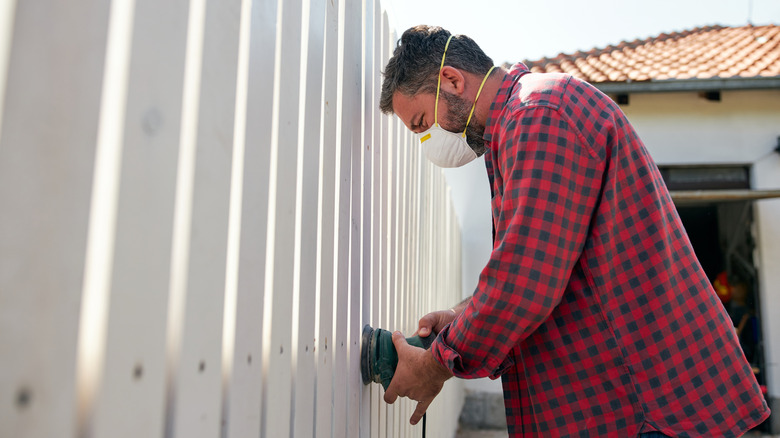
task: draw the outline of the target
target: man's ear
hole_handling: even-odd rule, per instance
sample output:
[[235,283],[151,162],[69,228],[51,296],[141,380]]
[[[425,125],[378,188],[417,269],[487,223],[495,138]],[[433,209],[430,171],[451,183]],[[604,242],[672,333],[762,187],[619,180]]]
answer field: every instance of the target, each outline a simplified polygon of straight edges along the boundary
[[461,71],[451,66],[444,66],[441,70],[441,90],[446,91],[452,94],[461,95],[465,88],[465,78]]

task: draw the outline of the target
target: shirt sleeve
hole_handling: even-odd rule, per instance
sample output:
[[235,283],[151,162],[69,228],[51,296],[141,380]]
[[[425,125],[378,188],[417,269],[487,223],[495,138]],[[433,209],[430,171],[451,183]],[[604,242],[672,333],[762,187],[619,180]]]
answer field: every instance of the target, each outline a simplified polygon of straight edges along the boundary
[[499,122],[493,205],[495,230],[494,247],[487,265],[481,273],[478,285],[470,304],[450,325],[444,328],[432,346],[433,356],[460,378],[498,377],[510,366],[509,351],[541,325],[561,300],[573,269],[583,250],[600,193],[604,162],[590,148],[586,139],[563,111],[553,107],[537,106],[513,110]]

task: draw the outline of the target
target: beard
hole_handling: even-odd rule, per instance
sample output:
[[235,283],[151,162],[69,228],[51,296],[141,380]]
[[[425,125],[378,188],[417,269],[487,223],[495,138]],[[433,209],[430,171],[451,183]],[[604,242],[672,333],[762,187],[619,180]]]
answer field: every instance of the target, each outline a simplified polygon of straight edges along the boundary
[[485,126],[479,124],[473,116],[470,124],[466,126],[467,120],[473,104],[454,94],[442,91],[441,93],[448,106],[448,113],[446,118],[439,124],[446,130],[451,132],[462,133],[465,128],[467,142],[477,156],[481,156],[485,153],[486,149],[485,143],[483,138]]

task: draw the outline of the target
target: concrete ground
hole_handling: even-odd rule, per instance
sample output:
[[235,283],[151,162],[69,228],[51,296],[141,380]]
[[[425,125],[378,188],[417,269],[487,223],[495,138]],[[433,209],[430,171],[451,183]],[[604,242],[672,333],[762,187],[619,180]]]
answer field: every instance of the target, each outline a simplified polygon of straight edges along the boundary
[[508,438],[507,432],[502,430],[459,430],[456,435],[456,438]]

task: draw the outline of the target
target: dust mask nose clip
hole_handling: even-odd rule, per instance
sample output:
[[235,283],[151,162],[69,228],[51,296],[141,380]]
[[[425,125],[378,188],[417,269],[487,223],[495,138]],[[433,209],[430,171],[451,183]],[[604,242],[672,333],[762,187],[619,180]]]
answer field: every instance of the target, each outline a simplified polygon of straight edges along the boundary
[[447,49],[452,38],[450,35],[446,43],[439,71],[434,114],[434,125],[424,132],[417,135],[424,153],[431,162],[440,167],[447,168],[460,167],[474,160],[478,156],[469,145],[466,138],[466,131],[474,112],[477,100],[488,77],[495,67],[494,65],[485,75],[479,88],[466,123],[466,127],[462,133],[453,133],[442,128],[438,122],[438,104],[441,81],[441,71],[443,67]]

